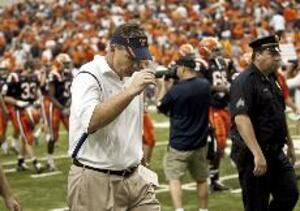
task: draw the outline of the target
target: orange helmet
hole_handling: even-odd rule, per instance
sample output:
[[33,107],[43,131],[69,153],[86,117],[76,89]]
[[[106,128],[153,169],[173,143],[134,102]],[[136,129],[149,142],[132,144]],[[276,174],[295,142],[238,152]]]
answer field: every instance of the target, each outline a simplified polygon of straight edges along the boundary
[[179,48],[179,52],[180,56],[185,56],[185,55],[193,53],[194,49],[192,45],[188,43],[184,44],[182,44]]
[[202,57],[206,58],[210,57],[210,56],[214,50],[222,48],[220,43],[216,38],[212,37],[206,37],[201,40],[199,46],[200,44],[199,52]]

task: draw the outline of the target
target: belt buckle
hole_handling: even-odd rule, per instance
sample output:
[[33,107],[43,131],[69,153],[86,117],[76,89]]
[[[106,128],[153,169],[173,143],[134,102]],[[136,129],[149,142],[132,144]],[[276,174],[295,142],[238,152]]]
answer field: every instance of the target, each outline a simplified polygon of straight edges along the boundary
[[125,177],[126,177],[126,175],[128,171],[126,170],[125,169],[122,173],[122,176]]
[[124,169],[122,173],[122,176],[125,177],[126,177],[132,174],[134,170],[134,168],[127,168],[129,169]]

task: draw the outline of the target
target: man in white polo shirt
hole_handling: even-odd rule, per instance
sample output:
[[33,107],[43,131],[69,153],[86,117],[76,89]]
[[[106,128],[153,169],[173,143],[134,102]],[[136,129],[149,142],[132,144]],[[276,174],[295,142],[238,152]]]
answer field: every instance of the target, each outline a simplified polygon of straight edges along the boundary
[[[154,75],[142,67],[143,62],[152,59],[148,49],[147,38],[143,29],[138,24],[128,23],[119,26],[111,37],[108,51],[105,57],[96,56],[94,60],[82,66],[73,81],[71,89],[72,99],[70,118],[69,153],[73,159],[73,164],[70,169],[68,181],[68,200],[69,206],[72,211],[144,211],[160,210],[159,201],[155,198],[154,185],[149,176],[152,172],[146,172],[143,176],[140,170],[140,163],[143,157],[142,146],[142,122],[143,102],[140,95],[147,85],[155,83]],[[124,78],[131,76],[128,80]]]

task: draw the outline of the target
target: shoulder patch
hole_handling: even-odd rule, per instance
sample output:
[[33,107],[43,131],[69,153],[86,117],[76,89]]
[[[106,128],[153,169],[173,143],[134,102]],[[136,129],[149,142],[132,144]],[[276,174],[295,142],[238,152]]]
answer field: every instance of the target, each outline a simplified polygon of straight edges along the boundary
[[244,99],[240,98],[239,99],[236,104],[236,108],[244,107],[245,106],[245,102]]

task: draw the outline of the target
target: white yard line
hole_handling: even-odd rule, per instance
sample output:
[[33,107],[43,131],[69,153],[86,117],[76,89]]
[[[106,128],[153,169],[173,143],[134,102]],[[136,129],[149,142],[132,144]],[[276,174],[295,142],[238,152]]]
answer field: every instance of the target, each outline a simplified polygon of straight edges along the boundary
[[169,142],[167,141],[158,141],[160,142],[156,142],[155,146],[164,146],[168,145]]
[[[16,165],[17,163],[16,159],[15,161],[8,161],[3,163],[2,165],[5,166],[12,165]],[[66,154],[62,154],[64,155],[60,155],[54,156],[54,159],[62,159],[70,157]],[[47,157],[42,157],[44,158],[39,158],[40,161],[46,161],[47,159]],[[28,160],[27,159],[26,163],[30,163],[32,161]]]
[[236,189],[230,190],[231,193],[236,194],[240,194],[242,192],[240,188]]
[[154,127],[157,128],[169,128],[170,127],[170,123],[168,122],[154,122]]
[[9,169],[4,169],[4,173],[13,173],[17,171],[16,168],[13,168]]
[[69,209],[70,208],[67,207],[63,208],[52,209],[49,211],[69,211]]
[[34,178],[40,178],[52,176],[60,174],[62,174],[62,172],[60,171],[53,171],[55,172],[50,172],[38,174],[34,174],[29,177],[36,179]]

